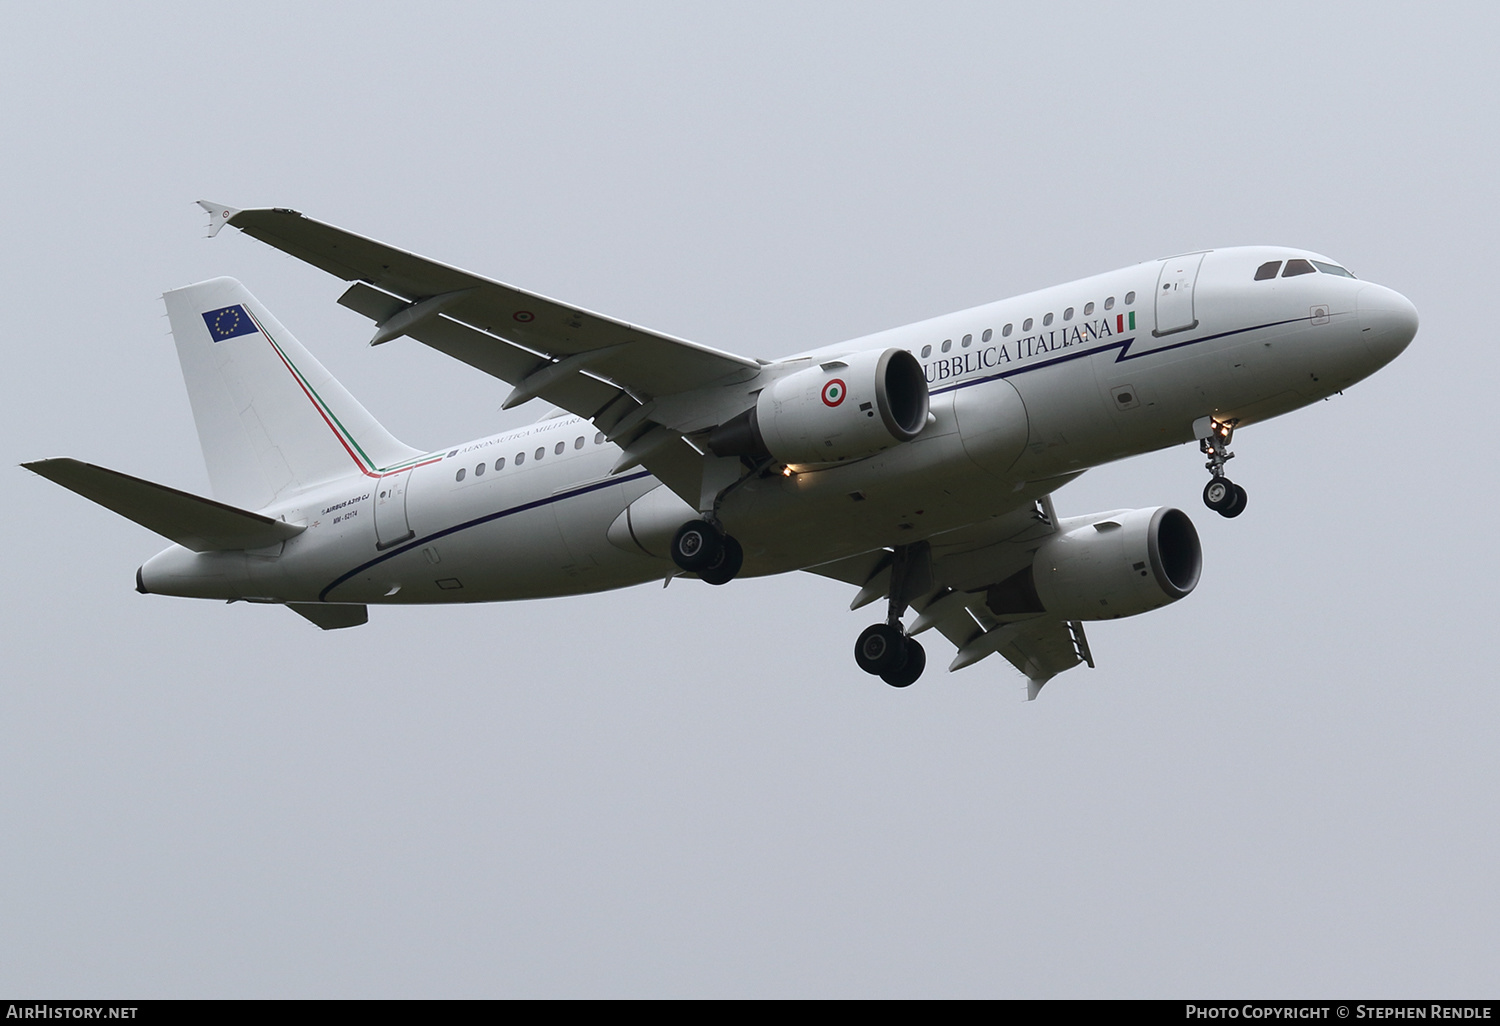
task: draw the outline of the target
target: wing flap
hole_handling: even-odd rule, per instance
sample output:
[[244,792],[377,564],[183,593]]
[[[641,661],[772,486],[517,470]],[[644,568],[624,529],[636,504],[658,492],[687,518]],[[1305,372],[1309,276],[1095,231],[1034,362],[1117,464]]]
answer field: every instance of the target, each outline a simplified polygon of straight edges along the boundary
[[22,466],[115,512],[191,550],[199,552],[263,548],[275,545],[301,533],[305,528],[125,474],[69,458],[57,458],[26,463]]
[[[440,313],[411,326],[406,333],[432,348],[501,380],[519,384],[547,367],[556,366],[544,355],[535,353],[502,338],[479,330]],[[535,391],[534,396],[589,420],[622,393],[622,389],[579,372],[562,375],[545,387]],[[380,323],[386,323],[408,306],[402,299],[358,282],[340,297],[339,303]]]

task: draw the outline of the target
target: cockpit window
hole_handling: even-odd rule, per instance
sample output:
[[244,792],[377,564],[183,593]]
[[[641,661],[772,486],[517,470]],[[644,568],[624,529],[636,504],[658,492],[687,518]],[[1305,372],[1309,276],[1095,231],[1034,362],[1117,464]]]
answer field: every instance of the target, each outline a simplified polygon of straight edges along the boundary
[[1279,260],[1263,263],[1257,270],[1254,277],[1255,281],[1274,279],[1279,271],[1282,262]]
[[1317,272],[1309,261],[1304,259],[1293,259],[1287,261],[1285,270],[1282,275],[1283,278]]
[[1312,263],[1318,270],[1324,273],[1351,278],[1352,279],[1356,277],[1346,269],[1337,265],[1321,261],[1312,261]]

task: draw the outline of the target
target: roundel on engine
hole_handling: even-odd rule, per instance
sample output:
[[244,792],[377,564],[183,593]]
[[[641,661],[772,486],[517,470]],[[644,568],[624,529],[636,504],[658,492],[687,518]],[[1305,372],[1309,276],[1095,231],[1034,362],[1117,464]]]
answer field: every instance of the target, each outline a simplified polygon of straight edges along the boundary
[[762,391],[750,417],[759,447],[785,464],[831,463],[870,455],[917,436],[927,423],[930,399],[924,374],[914,355],[904,350],[890,349],[861,353],[816,365],[780,378]]

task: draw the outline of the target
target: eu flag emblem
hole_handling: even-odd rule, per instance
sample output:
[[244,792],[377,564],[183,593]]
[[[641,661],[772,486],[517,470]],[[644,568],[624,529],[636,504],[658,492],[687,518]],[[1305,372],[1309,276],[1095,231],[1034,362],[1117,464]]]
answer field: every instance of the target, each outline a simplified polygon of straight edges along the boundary
[[215,343],[238,336],[257,332],[259,328],[241,304],[202,313],[212,339]]

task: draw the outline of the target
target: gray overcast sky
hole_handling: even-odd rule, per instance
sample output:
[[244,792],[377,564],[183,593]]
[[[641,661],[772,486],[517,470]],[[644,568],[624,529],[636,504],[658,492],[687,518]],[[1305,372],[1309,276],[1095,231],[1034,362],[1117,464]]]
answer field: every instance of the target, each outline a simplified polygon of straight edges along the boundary
[[[5,398],[0,416],[8,564],[0,594],[6,667],[0,709],[0,993],[69,996],[1481,996],[1500,991],[1495,722],[1495,458],[1486,425],[1499,363],[1483,307],[1495,290],[1497,18],[1493,4],[1015,5],[778,4],[6,4],[0,11]],[[297,209],[442,260],[704,343],[769,358],[1173,252],[1257,242],[1311,247],[1412,298],[1423,328],[1404,357],[1348,394],[1238,435],[1235,474],[1252,496],[1246,515],[1227,522],[1201,509],[1202,459],[1188,446],[1096,470],[1056,496],[1061,513],[1173,503],[1198,522],[1207,566],[1197,593],[1165,611],[1089,628],[1098,669],[1070,671],[1027,706],[1020,677],[998,658],[898,693],[854,669],[848,589],[803,574],[710,590],[694,582],[531,604],[373,611],[368,627],[324,635],[285,610],[136,596],[131,575],[161,540],[14,465],[67,454],[196,491],[208,488],[159,293],[220,273],[240,277],[398,437],[432,448],[499,429],[505,387],[410,341],[367,350],[368,323],[334,304],[342,283],[233,232],[208,242],[195,199]]]

